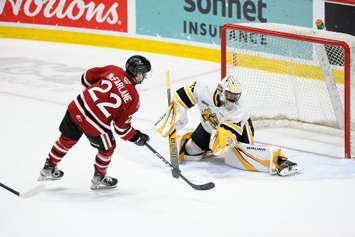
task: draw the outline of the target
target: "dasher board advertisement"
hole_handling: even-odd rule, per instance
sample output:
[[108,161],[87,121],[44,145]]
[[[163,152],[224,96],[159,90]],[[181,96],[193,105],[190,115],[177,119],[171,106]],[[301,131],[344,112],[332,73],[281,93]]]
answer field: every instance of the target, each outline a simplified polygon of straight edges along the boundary
[[81,28],[86,28],[100,30],[106,30],[118,32],[128,32],[127,17],[127,0],[107,0],[103,1],[99,0],[49,0],[45,1],[23,0],[0,0],[0,21],[7,22],[24,23],[57,26],[65,26]]
[[213,0],[172,0],[166,1],[144,0],[136,0],[136,28],[137,34],[186,40],[214,44],[219,44],[220,34],[219,36],[220,27],[226,23],[236,23],[269,22],[287,24],[308,27],[312,27],[313,17],[313,0]]

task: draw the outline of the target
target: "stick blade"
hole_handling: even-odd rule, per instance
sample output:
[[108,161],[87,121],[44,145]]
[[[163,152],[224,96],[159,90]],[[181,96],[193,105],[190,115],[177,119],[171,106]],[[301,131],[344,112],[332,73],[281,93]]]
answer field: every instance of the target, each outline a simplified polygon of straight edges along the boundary
[[197,184],[192,185],[192,186],[194,189],[203,191],[213,189],[215,186],[216,185],[212,182],[210,182],[205,184],[199,185],[195,185]]
[[25,192],[21,192],[19,195],[19,197],[24,199],[29,198],[39,193],[45,189],[45,185],[44,184],[40,184],[31,189]]

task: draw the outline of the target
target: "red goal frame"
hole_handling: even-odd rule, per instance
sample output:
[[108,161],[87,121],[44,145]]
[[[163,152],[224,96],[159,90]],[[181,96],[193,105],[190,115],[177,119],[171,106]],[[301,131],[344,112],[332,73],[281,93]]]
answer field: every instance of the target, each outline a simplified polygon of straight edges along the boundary
[[351,159],[351,117],[350,104],[351,100],[350,93],[350,48],[348,44],[344,41],[324,38],[316,36],[301,35],[292,33],[266,29],[262,29],[250,26],[245,25],[231,24],[226,24],[222,26],[221,33],[221,78],[224,78],[226,75],[226,52],[227,54],[226,45],[226,31],[229,29],[261,34],[266,35],[283,38],[303,41],[315,43],[325,44],[342,47],[344,50],[344,60],[345,58],[344,67],[344,121],[344,149],[345,157]]

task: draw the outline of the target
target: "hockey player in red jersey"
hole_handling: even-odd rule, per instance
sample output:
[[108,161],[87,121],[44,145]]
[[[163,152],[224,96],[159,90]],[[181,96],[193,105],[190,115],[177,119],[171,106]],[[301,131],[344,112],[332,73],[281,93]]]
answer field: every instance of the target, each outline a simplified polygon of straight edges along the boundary
[[149,139],[149,136],[135,129],[131,125],[132,115],[139,109],[139,96],[135,86],[141,83],[148,75],[151,70],[151,63],[143,56],[135,55],[128,59],[125,66],[125,70],[119,67],[111,65],[89,69],[81,76],[81,81],[85,88],[69,105],[59,128],[61,134],[58,140],[54,144],[49,153],[44,166],[40,173],[39,181],[54,180],[60,180],[65,173],[57,168],[57,166],[64,156],[78,141],[84,133],[92,146],[98,149],[94,165],[95,171],[93,176],[91,189],[103,189],[116,188],[118,179],[105,175],[116,145],[111,126],[112,125],[115,131],[121,139],[133,142],[139,146],[144,146]]

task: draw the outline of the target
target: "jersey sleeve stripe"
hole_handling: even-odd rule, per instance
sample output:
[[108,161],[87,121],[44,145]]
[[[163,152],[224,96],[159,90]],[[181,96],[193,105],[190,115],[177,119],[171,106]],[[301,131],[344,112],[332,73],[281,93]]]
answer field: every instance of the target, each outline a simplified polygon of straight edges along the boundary
[[190,108],[194,106],[194,105],[193,101],[189,98],[188,93],[185,89],[184,87],[181,88],[176,91],[176,94],[185,105],[188,108]]
[[225,128],[226,130],[231,131],[235,136],[240,135],[240,137],[243,133],[243,128],[236,125],[231,122],[227,121],[222,124],[221,123],[221,127]]
[[114,128],[116,133],[117,133],[120,138],[125,138],[125,136],[127,136],[132,130],[133,129],[132,126],[128,126],[130,127],[124,129],[120,128],[115,124],[114,123]]
[[186,86],[188,85],[184,86],[184,89],[189,98],[192,102],[192,103],[194,106],[197,102],[197,100],[194,95],[190,87],[191,86]]
[[87,81],[86,76],[86,71],[83,75],[82,73],[81,82],[85,87],[88,87],[92,85]]
[[114,127],[115,129],[117,134],[122,134],[126,132],[129,128],[130,127],[126,128],[123,128],[125,129],[120,128],[115,124],[114,123]]
[[177,94],[176,92],[174,95],[174,100],[181,106],[186,110],[188,109],[187,105],[183,102]]
[[122,135],[119,135],[119,137],[125,140],[128,140],[132,138],[134,134],[133,130],[134,131],[135,131],[132,127],[128,127],[130,128]]
[[124,135],[126,132],[127,134],[127,132],[131,126],[130,126],[126,128],[121,128],[116,125],[116,123],[114,123],[114,128],[117,134],[120,135]]

